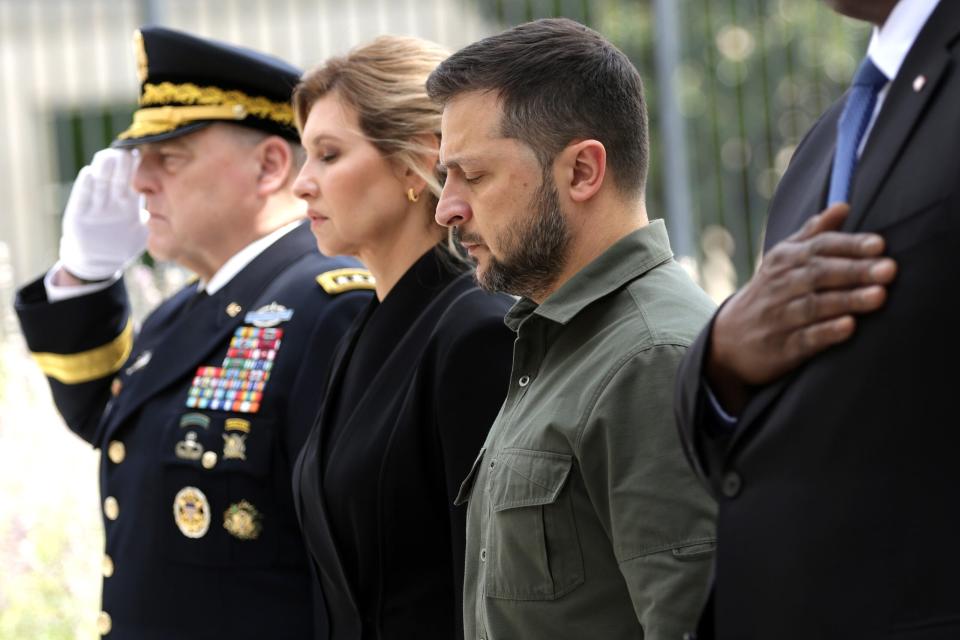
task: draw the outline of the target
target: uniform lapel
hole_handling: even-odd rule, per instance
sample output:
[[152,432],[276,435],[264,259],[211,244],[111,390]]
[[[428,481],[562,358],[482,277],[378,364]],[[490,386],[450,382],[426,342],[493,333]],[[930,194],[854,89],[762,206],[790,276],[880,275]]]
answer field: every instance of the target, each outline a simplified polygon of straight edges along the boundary
[[[960,5],[954,0],[942,0],[920,33],[892,84],[880,113],[871,132],[854,176],[851,195],[851,214],[844,229],[852,230],[861,229],[869,212],[875,209],[873,205],[878,192],[901,155],[901,151],[921,121],[924,113],[933,98],[950,65],[946,47],[951,40],[957,36],[960,23]],[[914,89],[914,80],[921,75],[926,79],[919,92]]]
[[[323,394],[325,399],[303,450],[314,459],[312,470],[318,476],[312,477],[308,473],[304,480],[303,453],[294,468],[294,504],[301,526],[304,530],[304,540],[313,557],[315,569],[321,576],[321,583],[332,583],[336,586],[332,589],[322,588],[327,605],[337,609],[345,605],[349,607],[353,614],[349,619],[355,622],[360,617],[351,587],[336,549],[336,545],[327,519],[326,508],[322,487],[323,468],[322,464],[325,441],[324,426],[332,419],[334,408],[331,398],[338,398],[347,362],[356,345],[361,329],[377,304],[372,302],[360,318],[355,321],[341,343],[341,347],[334,357],[328,384]],[[308,502],[320,512],[313,521],[317,527],[304,527],[303,504]],[[344,636],[359,635],[359,628],[351,630],[339,629],[337,631],[351,631]]]
[[[149,363],[133,375],[125,385],[120,401],[113,411],[107,430],[107,437],[145,402],[174,382],[189,374],[208,359],[214,351],[223,346],[234,329],[242,323],[245,315],[270,283],[290,264],[308,252],[316,250],[314,238],[306,225],[302,225],[275,242],[248,265],[217,293],[197,302],[185,313],[177,313],[187,301],[187,296],[180,300],[170,315],[169,326],[155,328],[163,334],[161,338],[154,340],[145,335],[147,341],[156,343]],[[233,316],[226,310],[230,304],[237,304],[241,310]]]

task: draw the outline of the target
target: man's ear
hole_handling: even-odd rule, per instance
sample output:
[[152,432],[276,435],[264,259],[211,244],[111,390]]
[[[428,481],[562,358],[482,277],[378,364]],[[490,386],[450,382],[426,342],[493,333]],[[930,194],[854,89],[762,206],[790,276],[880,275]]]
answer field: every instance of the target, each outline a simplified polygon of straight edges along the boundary
[[291,149],[287,142],[278,136],[270,136],[259,143],[257,153],[257,157],[260,167],[258,179],[258,195],[266,197],[282,189],[290,176],[293,159]]
[[558,168],[563,180],[558,180],[558,187],[566,190],[569,197],[573,202],[582,203],[595,196],[602,186],[605,178],[606,166],[606,150],[602,143],[593,139],[589,139],[571,143],[558,156]]

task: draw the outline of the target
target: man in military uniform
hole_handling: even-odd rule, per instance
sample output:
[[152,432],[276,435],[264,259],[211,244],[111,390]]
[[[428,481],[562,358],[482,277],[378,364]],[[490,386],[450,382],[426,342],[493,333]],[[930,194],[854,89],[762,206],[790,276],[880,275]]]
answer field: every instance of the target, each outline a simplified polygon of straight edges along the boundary
[[[102,452],[100,475],[106,542],[100,633],[111,638],[310,638],[314,617],[307,564],[291,501],[290,466],[312,422],[331,349],[370,295],[371,279],[354,261],[322,257],[290,188],[298,168],[299,151],[289,98],[300,74],[296,68],[258,53],[160,28],[143,28],[136,36],[142,94],[131,126],[79,173],[65,211],[59,261],[46,275],[19,291],[15,305],[29,346],[49,380],[55,402],[70,429]],[[200,279],[165,302],[135,332],[121,271],[145,246],[155,259],[173,260],[196,273]],[[141,195],[150,220],[143,221],[136,191]]]

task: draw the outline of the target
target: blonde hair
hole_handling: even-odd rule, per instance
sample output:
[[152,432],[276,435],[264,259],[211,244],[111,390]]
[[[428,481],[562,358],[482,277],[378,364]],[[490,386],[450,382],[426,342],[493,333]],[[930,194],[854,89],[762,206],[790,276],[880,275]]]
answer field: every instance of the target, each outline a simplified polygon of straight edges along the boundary
[[439,141],[442,107],[428,97],[425,86],[427,78],[437,65],[449,56],[449,51],[436,44],[419,38],[384,35],[353,49],[345,55],[331,58],[306,73],[294,90],[292,99],[296,125],[301,134],[311,108],[316,101],[335,90],[341,100],[356,111],[362,133],[385,157],[414,172],[427,183],[430,194],[430,209],[435,210],[442,187],[442,178],[435,163],[430,171],[423,167],[423,156],[437,152],[417,140],[425,135],[434,135]]

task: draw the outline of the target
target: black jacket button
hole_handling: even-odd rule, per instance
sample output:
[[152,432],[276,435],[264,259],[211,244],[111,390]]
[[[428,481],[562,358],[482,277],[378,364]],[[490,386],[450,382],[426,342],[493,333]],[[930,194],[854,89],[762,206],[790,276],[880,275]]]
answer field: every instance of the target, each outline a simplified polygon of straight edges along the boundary
[[739,474],[733,471],[730,471],[725,474],[722,481],[722,492],[725,497],[730,498],[736,497],[739,493],[742,487],[742,480]]

